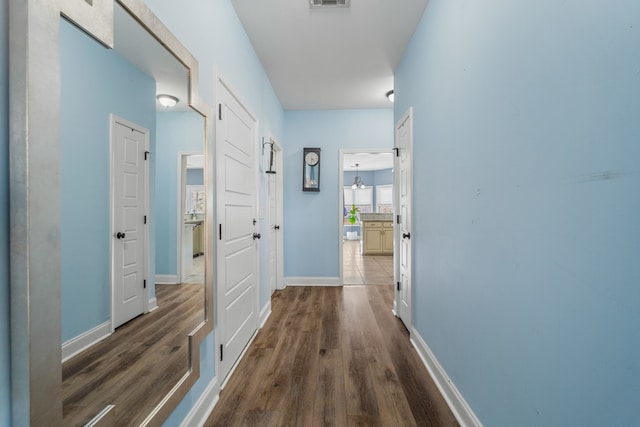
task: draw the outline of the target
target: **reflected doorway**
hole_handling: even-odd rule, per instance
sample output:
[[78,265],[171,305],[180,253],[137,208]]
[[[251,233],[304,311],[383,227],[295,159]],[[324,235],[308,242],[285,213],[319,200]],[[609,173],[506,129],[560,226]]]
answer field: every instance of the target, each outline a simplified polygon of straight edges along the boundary
[[179,283],[204,283],[204,241],[205,237],[204,230],[205,201],[204,178],[204,156],[200,153],[181,153],[179,158],[180,164],[180,188],[178,224],[178,228],[181,232],[178,246],[180,273]]

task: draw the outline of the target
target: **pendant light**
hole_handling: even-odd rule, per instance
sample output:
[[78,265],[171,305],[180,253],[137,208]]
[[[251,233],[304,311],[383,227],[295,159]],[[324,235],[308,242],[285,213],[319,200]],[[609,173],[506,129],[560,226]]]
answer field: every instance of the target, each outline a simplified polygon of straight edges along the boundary
[[352,185],[352,189],[359,189],[357,188],[363,189],[365,188],[365,184],[362,180],[358,173],[358,170],[359,164],[355,164],[356,170],[356,175],[354,179],[354,181]]

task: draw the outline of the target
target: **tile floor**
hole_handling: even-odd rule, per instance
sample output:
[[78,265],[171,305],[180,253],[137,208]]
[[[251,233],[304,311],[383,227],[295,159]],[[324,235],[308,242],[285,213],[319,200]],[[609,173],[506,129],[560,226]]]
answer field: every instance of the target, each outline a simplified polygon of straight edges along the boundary
[[203,284],[204,282],[205,267],[204,264],[204,255],[193,258],[193,268],[191,274],[185,277],[184,283],[194,283]]
[[343,240],[343,277],[345,285],[382,285],[392,285],[394,280],[393,273],[393,256],[362,255],[360,240],[351,241]]

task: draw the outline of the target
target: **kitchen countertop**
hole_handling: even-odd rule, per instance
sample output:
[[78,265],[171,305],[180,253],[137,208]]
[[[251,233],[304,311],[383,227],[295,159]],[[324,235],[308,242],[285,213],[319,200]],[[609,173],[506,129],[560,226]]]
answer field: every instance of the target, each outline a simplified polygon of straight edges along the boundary
[[204,222],[204,220],[200,219],[192,219],[194,220],[189,219],[184,221],[184,224],[190,224],[194,225],[196,224],[200,224]]
[[389,213],[361,213],[360,216],[360,220],[364,222],[365,221],[393,221],[393,214]]

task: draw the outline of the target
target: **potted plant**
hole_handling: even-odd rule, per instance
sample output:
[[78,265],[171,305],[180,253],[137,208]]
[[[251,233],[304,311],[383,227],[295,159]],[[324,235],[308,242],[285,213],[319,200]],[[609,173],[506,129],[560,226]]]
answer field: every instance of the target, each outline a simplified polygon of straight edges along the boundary
[[[348,220],[351,225],[355,225],[358,220],[358,216],[357,215],[360,211],[360,210],[355,204],[351,204],[351,208],[348,212],[347,218]],[[347,234],[347,240],[355,240],[357,239],[358,235],[357,231],[348,231]]]

